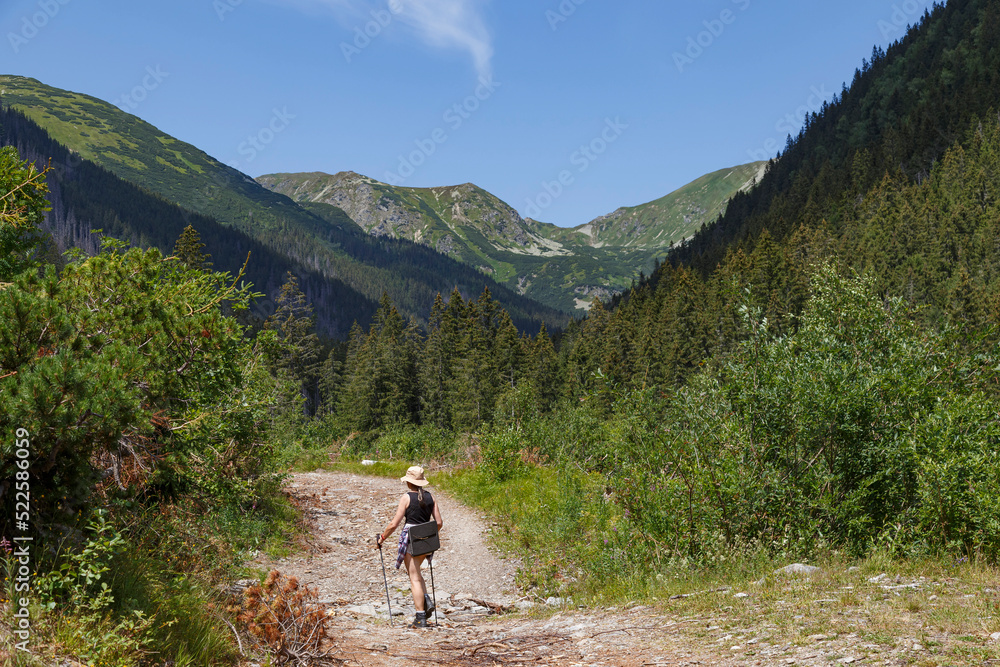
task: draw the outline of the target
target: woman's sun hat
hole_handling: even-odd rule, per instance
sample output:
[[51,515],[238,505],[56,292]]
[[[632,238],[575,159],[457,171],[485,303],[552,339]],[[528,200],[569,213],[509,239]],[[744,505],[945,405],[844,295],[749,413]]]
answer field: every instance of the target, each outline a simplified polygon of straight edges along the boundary
[[401,481],[422,487],[429,483],[424,476],[424,469],[419,466],[413,466],[408,469],[406,475],[401,478]]

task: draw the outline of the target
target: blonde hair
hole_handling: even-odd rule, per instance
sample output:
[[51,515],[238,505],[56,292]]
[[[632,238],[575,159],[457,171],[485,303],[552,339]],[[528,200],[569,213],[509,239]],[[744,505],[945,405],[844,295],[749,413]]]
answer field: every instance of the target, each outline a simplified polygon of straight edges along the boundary
[[418,502],[424,502],[424,491],[423,487],[414,484],[407,481],[407,485],[411,491],[416,491],[418,494]]

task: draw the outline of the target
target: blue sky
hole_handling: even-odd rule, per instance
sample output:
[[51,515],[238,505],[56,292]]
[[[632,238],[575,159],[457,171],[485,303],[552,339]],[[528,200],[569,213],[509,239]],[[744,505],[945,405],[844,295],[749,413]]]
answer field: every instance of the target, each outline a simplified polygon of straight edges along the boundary
[[887,46],[932,3],[928,0],[697,0],[178,0],[150,3],[127,0],[5,0],[0,7],[0,70],[107,100],[253,176],[276,172],[352,170],[389,182],[422,187],[473,182],[502,198],[523,214],[564,226],[579,225],[619,207],[654,200],[707,172],[771,155],[801,123],[801,113],[837,92],[875,45]]

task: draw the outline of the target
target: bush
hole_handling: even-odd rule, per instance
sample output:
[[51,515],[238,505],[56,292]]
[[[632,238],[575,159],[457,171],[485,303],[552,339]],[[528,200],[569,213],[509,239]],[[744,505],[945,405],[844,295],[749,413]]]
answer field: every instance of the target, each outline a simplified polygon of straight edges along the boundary
[[255,584],[246,589],[240,606],[233,606],[232,611],[238,614],[238,619],[254,646],[277,659],[278,664],[305,665],[333,662],[331,649],[323,650],[322,645],[327,636],[326,627],[328,620],[325,605],[319,603],[316,591],[301,585],[295,577],[287,578],[275,569],[270,572],[262,585]]
[[995,405],[980,394],[942,400],[914,431],[911,442],[916,464],[916,501],[913,513],[917,536],[927,540],[929,544],[949,551],[995,559],[1000,553],[1000,416]]
[[901,550],[941,549],[998,558],[998,404],[985,390],[1000,362],[995,346],[981,341],[972,358],[952,343],[952,331],[928,331],[917,326],[915,313],[898,301],[879,297],[868,278],[842,278],[830,267],[820,267],[813,276],[812,295],[794,333],[778,336],[750,309],[744,308],[746,335],[731,354],[674,391],[616,389],[606,417],[580,403],[522,424],[521,430],[497,430],[483,439],[484,472],[496,480],[508,479],[517,469],[517,453],[537,445],[555,461],[603,474],[614,502],[622,509],[629,529],[658,549],[635,557],[647,564],[683,559],[707,565],[737,553],[749,556],[764,551],[787,558],[806,558],[834,547],[859,555],[890,543]]
[[501,482],[518,476],[524,469],[521,453],[524,446],[521,430],[515,427],[507,427],[497,426],[486,432],[481,438],[479,447],[480,461],[478,466],[484,475],[497,482]]

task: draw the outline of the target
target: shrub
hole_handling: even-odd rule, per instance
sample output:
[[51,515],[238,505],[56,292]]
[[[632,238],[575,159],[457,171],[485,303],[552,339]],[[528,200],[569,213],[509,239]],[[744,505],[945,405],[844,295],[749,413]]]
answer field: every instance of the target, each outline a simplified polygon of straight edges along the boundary
[[911,442],[916,464],[916,493],[918,500],[913,511],[918,535],[934,546],[969,555],[982,555],[994,560],[1000,553],[1000,417],[995,406],[981,394],[943,399],[928,416],[920,422],[914,431]]
[[479,452],[480,456],[479,468],[487,476],[495,481],[501,482],[515,477],[525,469],[521,454],[524,445],[521,430],[515,427],[505,427],[499,426],[493,428],[485,433],[480,440]]
[[232,608],[253,645],[276,658],[279,664],[307,665],[333,661],[332,651],[322,649],[322,643],[327,638],[326,627],[328,620],[325,605],[319,604],[315,590],[300,585],[295,577],[287,578],[276,570],[272,570],[263,583],[251,585],[244,593],[240,606]]

